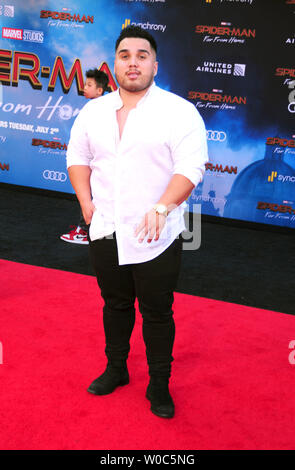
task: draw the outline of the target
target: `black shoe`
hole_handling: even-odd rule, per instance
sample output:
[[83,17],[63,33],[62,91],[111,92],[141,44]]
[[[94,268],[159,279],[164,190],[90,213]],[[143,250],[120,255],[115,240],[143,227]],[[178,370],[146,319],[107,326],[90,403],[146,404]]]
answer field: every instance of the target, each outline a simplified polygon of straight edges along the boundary
[[90,386],[88,387],[87,391],[93,394],[100,395],[106,395],[111,393],[119,386],[125,385],[129,383],[129,374],[127,369],[115,369],[108,366],[107,367],[104,373],[92,382]]
[[146,392],[146,397],[151,403],[151,411],[156,415],[160,417],[167,418],[173,418],[175,410],[173,401],[168,388],[168,379],[162,378],[157,378],[151,379]]

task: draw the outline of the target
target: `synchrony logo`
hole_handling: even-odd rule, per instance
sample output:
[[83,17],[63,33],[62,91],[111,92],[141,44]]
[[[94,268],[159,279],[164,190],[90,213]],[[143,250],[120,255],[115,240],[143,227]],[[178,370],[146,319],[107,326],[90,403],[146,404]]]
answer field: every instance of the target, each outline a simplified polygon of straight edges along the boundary
[[123,29],[131,25],[135,26],[139,26],[143,29],[148,30],[159,31],[164,33],[166,29],[166,25],[158,24],[153,24],[148,22],[136,22],[132,21],[129,19],[125,19],[125,21],[122,25],[122,29]]
[[245,5],[252,5],[254,2],[254,0],[220,0],[220,3],[230,3],[234,4],[239,3]]
[[277,179],[277,173],[276,171],[272,171],[270,176],[268,176],[268,182],[273,182],[276,177]]
[[268,176],[268,182],[269,182],[273,183],[276,179],[281,182],[284,183],[288,182],[295,183],[295,176],[285,175],[278,175],[276,171],[272,171],[271,173],[272,174]]

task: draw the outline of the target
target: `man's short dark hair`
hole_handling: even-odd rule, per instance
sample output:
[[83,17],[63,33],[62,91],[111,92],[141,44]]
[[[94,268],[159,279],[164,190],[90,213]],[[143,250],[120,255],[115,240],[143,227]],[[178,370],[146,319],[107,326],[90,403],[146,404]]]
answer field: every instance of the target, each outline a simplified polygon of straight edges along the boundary
[[103,93],[107,91],[110,91],[110,88],[108,86],[109,80],[108,75],[104,72],[100,70],[93,68],[95,69],[90,69],[86,71],[86,78],[94,78],[95,81],[97,86],[103,89]]
[[117,51],[117,49],[121,41],[126,38],[140,38],[145,39],[149,42],[152,49],[157,53],[157,44],[153,36],[142,28],[138,26],[131,25],[123,29],[120,34],[116,42],[115,50]]

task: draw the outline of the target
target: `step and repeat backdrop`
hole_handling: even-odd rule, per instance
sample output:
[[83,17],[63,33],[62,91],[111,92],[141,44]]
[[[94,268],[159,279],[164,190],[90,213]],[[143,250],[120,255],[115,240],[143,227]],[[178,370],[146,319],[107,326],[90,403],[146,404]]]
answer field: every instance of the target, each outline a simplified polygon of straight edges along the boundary
[[140,25],[154,35],[158,43],[159,71],[155,81],[158,85],[179,95],[193,103],[206,123],[209,157],[203,182],[194,190],[188,201],[189,210],[215,216],[295,228],[295,56],[295,0],[30,0],[8,0],[0,3],[1,44],[0,55],[0,182],[64,192],[73,193],[66,169],[66,153],[71,127],[75,118],[86,101],[83,92],[86,70],[96,67],[108,73],[112,91],[117,88],[113,73],[115,42],[122,28],[130,24]]

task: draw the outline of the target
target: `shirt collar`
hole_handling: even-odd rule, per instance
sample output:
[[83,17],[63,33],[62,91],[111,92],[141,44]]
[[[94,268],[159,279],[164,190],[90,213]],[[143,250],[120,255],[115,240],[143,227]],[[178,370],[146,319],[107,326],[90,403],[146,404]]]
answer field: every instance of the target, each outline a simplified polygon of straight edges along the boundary
[[[143,104],[146,100],[153,92],[156,86],[155,82],[153,82],[151,86],[150,86],[145,94],[140,100],[137,104],[136,107],[137,107]],[[122,99],[121,99],[119,91],[119,87],[114,93],[114,105],[116,109],[116,110],[120,109],[123,105]]]

